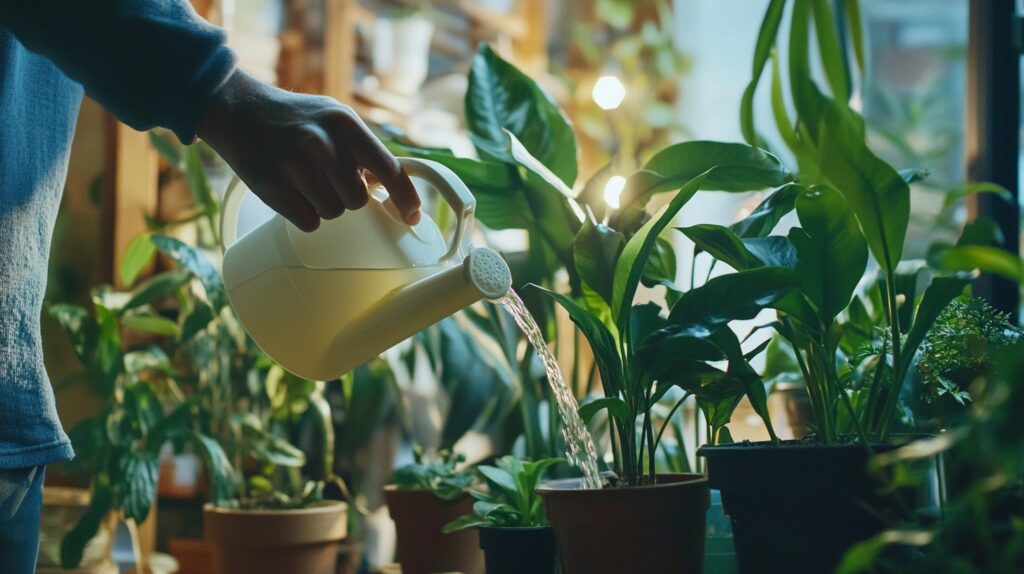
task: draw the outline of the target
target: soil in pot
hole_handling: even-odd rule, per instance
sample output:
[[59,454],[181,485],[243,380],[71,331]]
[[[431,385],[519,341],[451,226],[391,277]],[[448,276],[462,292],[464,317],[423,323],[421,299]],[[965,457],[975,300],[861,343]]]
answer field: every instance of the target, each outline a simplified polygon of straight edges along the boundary
[[450,502],[439,499],[427,491],[400,491],[392,485],[385,487],[385,497],[389,512],[396,525],[398,554],[403,574],[432,574],[440,572],[460,572],[464,574],[484,574],[484,558],[479,546],[477,534],[474,530],[466,530],[445,534],[441,531],[444,525],[472,511],[473,501],[469,496]]
[[347,520],[347,504],[335,501],[325,501],[309,508],[282,510],[244,510],[214,507],[210,505],[204,506],[204,530],[207,541],[212,545],[216,570],[220,574],[277,574],[287,572],[310,574],[335,574],[337,566],[338,543],[346,536]]
[[543,497],[548,518],[556,534],[559,556],[564,574],[616,574],[628,572],[632,574],[696,574],[703,570],[706,513],[710,503],[708,482],[705,476],[697,474],[659,474],[654,485],[626,488],[581,489],[579,480],[559,480],[546,483],[537,490]]
[[484,551],[485,556],[486,574],[557,574],[557,547],[553,528],[549,526],[512,528],[478,527],[480,548]]
[[[779,446],[768,443],[745,443],[701,447],[697,453],[706,458],[710,486],[721,491],[724,512],[731,518],[737,562],[741,573],[782,572],[807,573],[832,572],[845,551],[855,543],[878,533],[912,509],[929,505],[905,491],[896,496],[879,494],[877,481],[870,477],[867,470],[868,453],[862,445],[826,445],[797,441],[784,441]],[[875,452],[893,450],[895,445],[876,445]]]

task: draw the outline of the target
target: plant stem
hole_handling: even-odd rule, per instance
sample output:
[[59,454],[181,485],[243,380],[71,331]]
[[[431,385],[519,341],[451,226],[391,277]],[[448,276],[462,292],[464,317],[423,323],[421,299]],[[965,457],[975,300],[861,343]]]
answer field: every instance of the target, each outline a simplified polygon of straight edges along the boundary
[[659,446],[662,436],[667,427],[670,426],[670,422],[676,411],[678,410],[685,400],[689,398],[690,394],[688,391],[671,409],[665,419],[655,439],[654,444],[655,450]]
[[886,291],[888,302],[890,326],[892,342],[893,372],[893,378],[882,414],[882,419],[880,423],[880,440],[886,440],[891,430],[902,382],[900,374],[903,373],[901,351],[901,333],[895,288],[895,274],[892,270],[886,273]]

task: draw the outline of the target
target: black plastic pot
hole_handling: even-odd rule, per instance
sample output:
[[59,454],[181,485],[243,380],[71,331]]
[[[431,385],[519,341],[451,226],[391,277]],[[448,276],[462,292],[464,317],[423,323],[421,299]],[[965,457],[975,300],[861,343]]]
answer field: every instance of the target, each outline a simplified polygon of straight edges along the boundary
[[[828,446],[786,441],[782,444],[754,443],[700,447],[698,454],[706,458],[710,487],[721,491],[723,509],[731,519],[738,567],[741,573],[832,573],[844,552],[857,542],[872,537],[922,504],[906,491],[895,495],[882,494],[867,469],[868,454],[863,445],[842,445]],[[895,445],[873,445],[875,453],[893,450]]]
[[557,547],[554,531],[550,526],[540,527],[506,528],[490,527],[479,527],[480,548],[485,552],[486,574],[555,574],[560,571],[557,565]]

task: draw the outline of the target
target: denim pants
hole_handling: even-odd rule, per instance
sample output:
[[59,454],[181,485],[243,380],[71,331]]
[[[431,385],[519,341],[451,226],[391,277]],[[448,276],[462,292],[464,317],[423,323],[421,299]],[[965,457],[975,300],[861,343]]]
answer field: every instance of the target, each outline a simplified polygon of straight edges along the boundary
[[44,466],[16,469],[0,469],[0,574],[32,574],[35,570],[38,553],[40,518],[42,507],[42,490],[45,471]]

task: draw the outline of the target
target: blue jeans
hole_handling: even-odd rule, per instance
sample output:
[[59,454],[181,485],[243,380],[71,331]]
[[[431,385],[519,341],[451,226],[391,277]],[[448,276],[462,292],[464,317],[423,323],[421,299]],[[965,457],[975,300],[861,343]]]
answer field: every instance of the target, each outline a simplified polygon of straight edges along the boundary
[[38,554],[40,519],[42,507],[42,489],[45,470],[44,466],[16,469],[0,469],[0,574],[34,574]]

